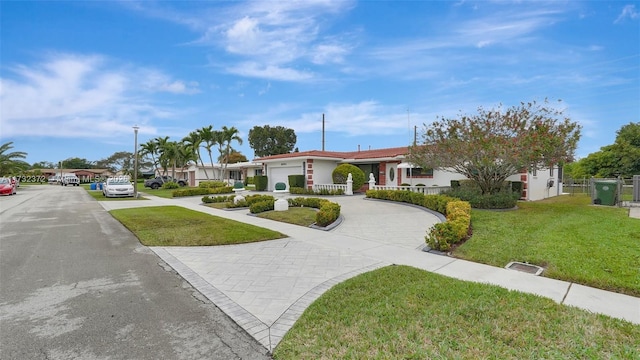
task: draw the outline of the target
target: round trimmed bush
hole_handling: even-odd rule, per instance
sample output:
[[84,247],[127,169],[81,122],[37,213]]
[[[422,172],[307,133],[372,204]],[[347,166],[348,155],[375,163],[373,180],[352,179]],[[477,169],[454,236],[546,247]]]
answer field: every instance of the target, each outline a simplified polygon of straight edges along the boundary
[[356,191],[364,185],[365,181],[365,175],[363,171],[355,165],[349,164],[341,164],[333,170],[332,177],[334,184],[346,184],[347,179],[350,172],[352,174],[353,186],[353,190]]

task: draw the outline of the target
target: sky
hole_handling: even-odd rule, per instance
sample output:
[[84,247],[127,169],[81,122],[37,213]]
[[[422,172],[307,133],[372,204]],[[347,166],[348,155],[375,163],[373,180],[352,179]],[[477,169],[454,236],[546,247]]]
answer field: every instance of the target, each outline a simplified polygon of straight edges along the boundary
[[0,144],[13,141],[13,151],[25,151],[29,163],[44,161],[55,163],[74,156],[96,162],[120,151],[134,151],[134,125],[139,126],[138,143],[165,136],[178,141],[192,131],[212,124],[214,129],[235,126],[244,142],[232,146],[250,159],[255,157],[246,137],[253,126],[282,126],[296,130],[298,150],[322,150],[322,114],[325,118],[325,151],[350,151],[410,145],[416,126],[419,139],[422,127],[440,118],[476,113],[478,107],[515,106],[521,102],[550,100],[584,128],[576,155],[581,158],[615,141],[615,132],[627,123],[640,121],[640,1],[341,1],[319,0],[293,1],[0,1]]

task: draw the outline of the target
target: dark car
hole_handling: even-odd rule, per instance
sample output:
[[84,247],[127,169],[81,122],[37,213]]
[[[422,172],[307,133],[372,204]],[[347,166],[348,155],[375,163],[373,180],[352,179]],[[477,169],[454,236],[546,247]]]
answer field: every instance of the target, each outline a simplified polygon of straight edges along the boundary
[[174,179],[170,176],[163,176],[161,177],[159,176],[153,179],[149,179],[144,182],[144,186],[149,188],[156,189],[160,188],[163,184],[163,183],[170,182],[176,182],[179,186],[183,187],[187,185],[187,181],[183,179]]

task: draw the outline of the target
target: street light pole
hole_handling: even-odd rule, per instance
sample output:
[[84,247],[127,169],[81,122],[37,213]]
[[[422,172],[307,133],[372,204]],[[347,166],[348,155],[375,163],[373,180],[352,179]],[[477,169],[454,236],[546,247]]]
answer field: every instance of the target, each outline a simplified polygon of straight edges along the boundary
[[134,130],[134,142],[135,146],[134,151],[134,191],[135,197],[137,200],[138,196],[137,178],[138,162],[138,146],[137,137],[139,128],[136,124],[133,128]]

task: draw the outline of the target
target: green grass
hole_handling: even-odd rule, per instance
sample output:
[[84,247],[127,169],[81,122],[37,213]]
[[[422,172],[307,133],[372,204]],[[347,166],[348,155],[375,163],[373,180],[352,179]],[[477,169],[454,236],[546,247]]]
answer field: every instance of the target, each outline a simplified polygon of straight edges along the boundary
[[548,299],[512,291],[494,286],[460,281],[406,266],[391,266],[360,275],[337,285],[324,294],[308,308],[276,348],[274,354],[274,359],[568,359],[640,359],[640,327],[624,321],[561,305]]
[[590,205],[589,196],[576,194],[550,198],[543,201],[518,203],[519,210],[509,211],[494,211],[472,210],[473,236],[464,244],[454,251],[454,256],[473,261],[503,267],[510,261],[519,261],[528,262],[545,268],[544,276],[640,297],[640,220],[628,217],[628,209],[622,208]]
[[259,217],[282,222],[303,226],[307,227],[315,223],[315,219],[317,211],[311,208],[293,207],[289,207],[288,211],[270,211],[261,213],[257,215]]
[[204,246],[238,244],[277,239],[287,236],[278,232],[222,218],[176,206],[150,207],[113,210],[109,212],[125,226],[134,233],[143,245],[150,246]]

